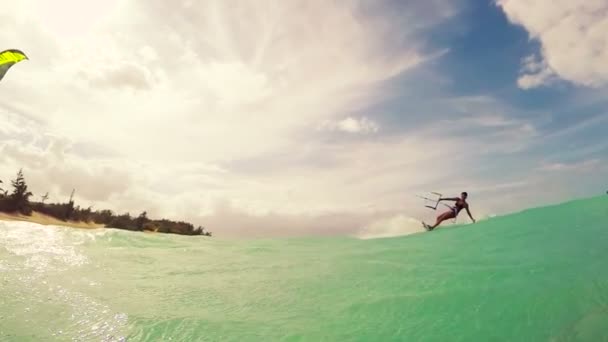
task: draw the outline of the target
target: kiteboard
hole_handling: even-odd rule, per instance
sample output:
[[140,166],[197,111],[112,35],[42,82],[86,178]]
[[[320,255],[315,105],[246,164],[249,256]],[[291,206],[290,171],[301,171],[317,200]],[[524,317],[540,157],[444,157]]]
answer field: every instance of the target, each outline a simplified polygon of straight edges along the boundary
[[424,228],[428,231],[432,231],[431,227],[423,221],[421,221],[422,224]]

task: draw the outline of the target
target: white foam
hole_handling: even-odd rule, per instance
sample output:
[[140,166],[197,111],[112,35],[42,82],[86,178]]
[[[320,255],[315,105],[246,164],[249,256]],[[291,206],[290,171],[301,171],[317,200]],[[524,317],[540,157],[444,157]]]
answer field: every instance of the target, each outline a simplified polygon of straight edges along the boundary
[[[71,337],[75,340],[125,341],[120,332],[126,328],[128,316],[124,313],[113,312],[112,308],[88,295],[86,289],[75,287],[70,277],[59,277],[55,275],[70,274],[77,269],[90,263],[82,249],[82,244],[92,240],[105,232],[87,231],[55,226],[43,226],[35,223],[19,221],[0,222],[0,245],[13,257],[6,262],[0,262],[0,269],[10,269],[16,286],[14,295],[28,305],[53,305],[57,303],[69,307],[69,313],[59,314],[64,323],[53,328],[52,336]],[[78,277],[87,286],[101,286],[93,281]],[[53,304],[48,304],[51,298]],[[29,306],[25,309],[29,312]]]
[[391,217],[385,218],[375,221],[368,225],[362,228],[356,236],[357,237],[363,239],[367,239],[389,237],[408,235],[423,232],[426,230],[422,227],[422,223],[418,220],[404,215],[398,215]]
[[72,243],[66,243],[66,233],[57,227],[45,227],[35,223],[16,221],[14,222],[0,222],[3,232],[0,236],[0,245],[3,245],[9,253],[26,258],[25,266],[36,270],[43,271],[49,267],[65,266],[67,267],[83,265],[87,262],[87,258],[82,254],[77,252]]

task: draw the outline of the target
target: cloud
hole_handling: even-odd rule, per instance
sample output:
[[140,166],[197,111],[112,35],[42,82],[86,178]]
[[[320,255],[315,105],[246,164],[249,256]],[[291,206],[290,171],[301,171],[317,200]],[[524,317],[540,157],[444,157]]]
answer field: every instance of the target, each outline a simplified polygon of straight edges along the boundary
[[598,170],[601,165],[601,161],[598,159],[592,159],[569,163],[553,162],[545,162],[537,169],[541,171],[556,172],[586,172],[591,171]]
[[548,133],[544,138],[547,139],[562,139],[565,137],[572,137],[572,136],[589,130],[595,127],[601,127],[607,123],[608,123],[608,113],[601,113],[587,118],[583,118],[575,123],[567,126],[564,128]]
[[539,136],[538,126],[547,119],[545,113],[528,112],[512,107],[505,103],[489,96],[465,96],[463,97],[449,97],[436,100],[437,106],[442,109],[441,113],[448,113],[448,115],[436,119],[427,126],[417,129],[428,139],[436,139],[440,136],[448,136],[462,146],[461,150],[473,155],[504,153],[514,153],[523,151],[533,144]]
[[128,63],[120,63],[117,65],[109,65],[107,69],[97,70],[96,73],[82,71],[82,77],[88,81],[91,86],[103,88],[112,88],[131,87],[137,90],[144,90],[152,88],[152,82],[150,72],[146,69],[136,64]]
[[544,60],[539,61],[537,55],[531,55],[523,59],[522,75],[518,79],[518,86],[523,89],[530,89],[544,85],[548,85],[557,80],[555,72],[550,68]]
[[[405,27],[399,17],[376,15],[392,9],[375,8],[375,16],[362,11],[360,2],[242,1],[236,5],[218,1],[167,3],[169,2],[129,0],[105,5],[95,0],[91,7],[100,7],[98,18],[94,12],[76,5],[94,26],[68,16],[59,18],[60,12],[57,8],[46,9],[33,0],[24,1],[5,15],[15,19],[13,29],[0,32],[0,40],[27,50],[32,62],[12,75],[12,86],[5,91],[12,104],[27,104],[28,112],[47,122],[49,130],[60,135],[106,147],[119,145],[124,154],[148,160],[167,160],[183,162],[203,159],[210,162],[229,161],[266,154],[289,148],[298,129],[328,120],[336,122],[349,113],[378,101],[384,95],[377,91],[378,85],[420,65],[443,49],[434,49],[416,31],[439,22],[453,13],[448,2],[439,1],[423,6],[405,6],[400,10],[411,19]],[[340,129],[348,131],[374,131],[373,118],[363,121],[348,120],[339,124]],[[56,26],[60,23],[79,33],[79,39],[65,39]]]
[[[228,202],[221,201],[214,204],[215,208],[211,213],[203,215],[184,215],[186,219],[192,222],[201,222],[219,236],[228,237],[262,237],[269,236],[288,237],[314,235],[325,236],[347,235],[351,236],[363,226],[376,219],[379,213],[358,213],[350,211],[345,212],[333,211],[325,213],[321,212],[306,214],[294,214],[275,212],[260,214],[251,213],[235,207]],[[221,227],[221,229],[214,231],[213,227]]]
[[554,75],[579,85],[594,87],[600,87],[608,83],[608,66],[605,62],[608,58],[608,15],[608,2],[602,0],[582,1],[558,0],[537,0],[533,1],[517,0],[497,0],[497,5],[504,11],[511,22],[522,26],[529,32],[530,38],[540,42],[542,61],[533,56],[527,57],[524,62],[523,74],[518,81],[519,86],[525,89],[548,84],[553,81]]
[[326,121],[321,124],[319,128],[321,130],[337,131],[341,131],[349,133],[358,133],[362,134],[373,133],[377,133],[380,129],[377,123],[365,117],[359,119],[350,117],[337,121]]
[[3,175],[12,177],[17,171],[13,169],[8,169],[7,165],[13,165],[23,169],[31,189],[37,194],[48,191],[52,192],[55,198],[69,194],[75,187],[78,191],[79,198],[87,202],[94,201],[107,201],[112,195],[123,193],[131,182],[130,175],[124,169],[110,163],[98,161],[93,164],[70,153],[69,148],[65,141],[57,140],[52,137],[49,143],[45,148],[40,148],[34,145],[28,145],[15,141],[7,141],[0,143],[0,152],[2,156],[2,162],[6,166],[2,167]]

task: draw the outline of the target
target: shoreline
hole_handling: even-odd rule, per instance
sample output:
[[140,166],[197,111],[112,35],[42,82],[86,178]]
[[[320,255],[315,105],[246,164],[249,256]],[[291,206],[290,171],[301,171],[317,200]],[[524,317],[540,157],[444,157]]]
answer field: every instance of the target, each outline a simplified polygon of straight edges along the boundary
[[72,228],[87,229],[91,229],[106,228],[104,224],[91,223],[74,221],[63,221],[53,217],[34,211],[31,216],[13,213],[0,212],[0,221],[22,221],[34,223],[47,226],[50,225],[68,227]]

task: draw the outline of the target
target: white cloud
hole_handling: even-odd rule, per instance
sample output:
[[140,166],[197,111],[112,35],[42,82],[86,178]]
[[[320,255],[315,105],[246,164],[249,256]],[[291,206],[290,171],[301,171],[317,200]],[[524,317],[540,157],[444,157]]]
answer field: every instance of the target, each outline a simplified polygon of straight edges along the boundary
[[513,153],[522,151],[532,144],[539,135],[536,125],[547,119],[545,113],[525,112],[511,107],[491,97],[483,96],[475,97],[459,97],[443,99],[436,102],[443,103],[446,107],[445,112],[450,114],[443,119],[437,120],[429,125],[430,132],[424,134],[430,137],[437,135],[449,136],[470,148],[467,153],[486,153],[490,154],[501,153]]
[[522,26],[530,33],[530,38],[538,41],[541,45],[541,51],[542,61],[529,62],[536,57],[529,57],[524,62],[523,74],[518,81],[520,87],[525,88],[535,87],[552,82],[554,75],[580,85],[595,87],[606,85],[608,81],[608,34],[608,15],[608,2],[604,0],[573,1],[569,0],[497,0],[497,4],[502,8],[511,22]]
[[542,85],[547,85],[555,81],[557,77],[555,73],[547,64],[545,60],[539,60],[535,54],[527,57],[523,59],[522,75],[518,79],[518,86],[523,89],[528,89],[538,87]]
[[359,119],[350,117],[337,121],[325,121],[320,125],[319,129],[324,130],[337,131],[341,131],[349,133],[359,133],[363,134],[370,133],[377,133],[379,130],[379,125],[375,122],[365,117]]
[[541,171],[558,172],[580,172],[597,171],[601,166],[601,161],[598,159],[592,159],[569,163],[555,162],[545,162],[537,169]]
[[[0,33],[0,40],[28,52],[31,60],[10,74],[11,86],[3,90],[12,105],[25,106],[32,115],[47,122],[49,130],[77,141],[85,141],[110,148],[118,145],[125,155],[156,161],[228,161],[276,152],[293,144],[294,130],[327,120],[334,121],[348,113],[379,100],[377,85],[436,56],[436,51],[423,52],[424,39],[412,33],[451,14],[449,2],[439,1],[418,11],[415,7],[402,9],[413,18],[404,27],[399,17],[375,17],[360,11],[358,2],[241,1],[237,5],[222,1],[174,2],[128,0],[117,2],[94,1],[85,8],[68,0],[58,3],[40,0],[24,0],[4,14],[13,27]],[[350,121],[340,122],[341,129],[349,131],[375,131],[375,123]],[[77,39],[65,39],[62,31],[67,27],[79,33]],[[78,19],[80,15],[89,19],[85,22]]]

